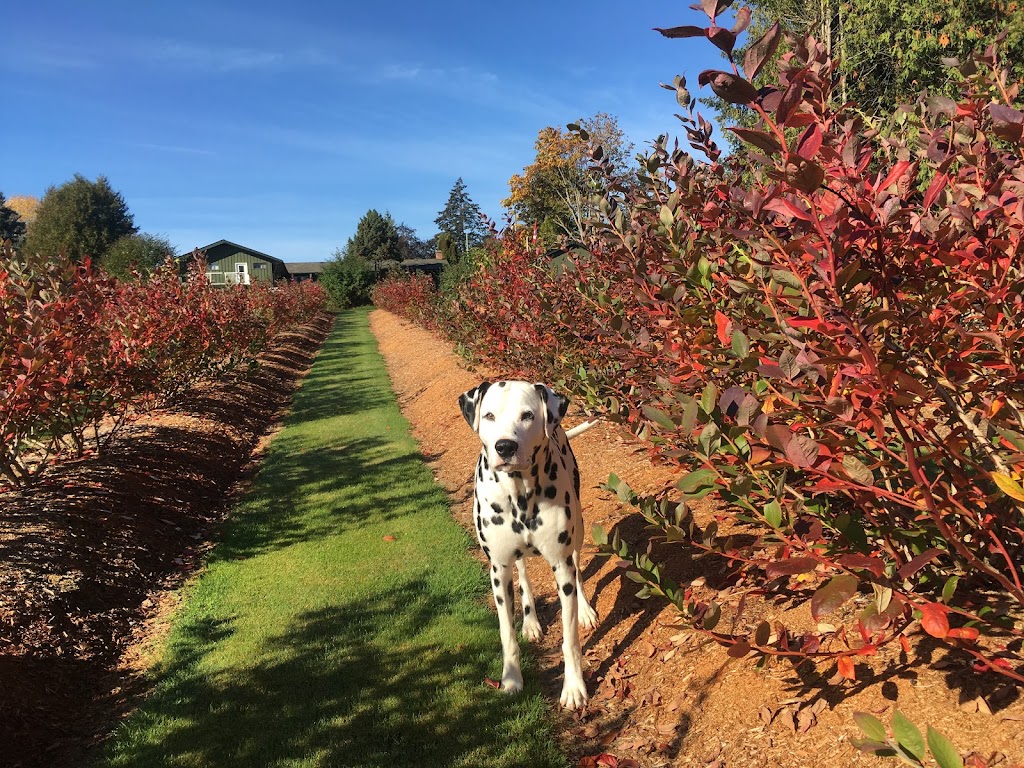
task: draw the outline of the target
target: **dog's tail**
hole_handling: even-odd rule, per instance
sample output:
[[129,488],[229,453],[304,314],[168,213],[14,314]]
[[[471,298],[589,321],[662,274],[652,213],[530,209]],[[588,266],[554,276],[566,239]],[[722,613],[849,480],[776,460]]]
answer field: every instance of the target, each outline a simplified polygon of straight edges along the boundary
[[598,423],[599,419],[594,419],[575,426],[570,429],[566,430],[566,434],[567,438],[571,439],[588,430]]

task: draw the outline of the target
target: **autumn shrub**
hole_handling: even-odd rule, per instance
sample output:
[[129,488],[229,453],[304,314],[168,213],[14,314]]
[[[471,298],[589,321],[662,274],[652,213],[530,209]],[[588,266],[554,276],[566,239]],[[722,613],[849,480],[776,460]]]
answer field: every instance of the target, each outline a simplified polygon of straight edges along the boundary
[[[601,219],[592,223],[582,249],[553,261],[511,232],[468,284],[451,314],[450,336],[508,373],[557,380],[649,441],[660,459],[680,468],[675,487],[643,499],[614,477],[608,484],[640,511],[660,537],[696,556],[720,557],[740,594],[802,594],[809,598],[811,623],[793,629],[768,620],[746,627],[741,600],[725,630],[724,607],[665,577],[663,564],[596,529],[603,550],[629,560],[643,596],[660,595],[675,604],[689,625],[729,647],[730,655],[832,660],[838,677],[855,678],[855,659],[895,642],[906,651],[919,632],[968,654],[977,668],[1024,682],[1021,660],[1024,544],[1024,351],[1024,172],[1019,85],[1008,82],[992,48],[959,67],[965,90],[959,100],[922,94],[883,134],[864,124],[855,105],[829,106],[835,64],[815,40],[792,40],[775,83],[752,83],[778,43],[777,25],[753,42],[732,70],[701,72],[697,82],[757,116],[756,126],[732,129],[748,149],[726,157],[713,141],[711,124],[695,112],[683,77],[670,85],[685,113],[679,116],[692,155],[664,137],[655,142],[634,182],[625,183],[596,147],[592,156],[606,179]],[[750,18],[741,9],[732,28],[718,25],[721,3],[708,0],[709,25],[662,30],[670,38],[704,37],[730,57]],[[697,525],[690,507],[706,496],[718,501],[716,520]]]
[[[854,660],[898,639],[907,648],[914,627],[973,656],[976,666],[1024,682],[1020,651],[1021,625],[1006,613],[1024,607],[1021,573],[1024,553],[1024,372],[1024,215],[1023,113],[1014,107],[1019,86],[1007,82],[992,49],[964,66],[965,91],[960,101],[922,96],[903,118],[915,130],[884,139],[864,128],[854,107],[828,107],[834,64],[814,40],[792,40],[777,82],[756,87],[751,82],[778,40],[775,26],[748,48],[741,70],[701,72],[698,82],[758,115],[756,128],[733,129],[750,151],[724,159],[705,120],[693,113],[684,80],[675,83],[689,145],[707,158],[701,162],[661,140],[649,156],[638,187],[594,230],[592,248],[618,283],[630,286],[628,307],[609,321],[596,315],[603,354],[621,364],[606,403],[684,472],[673,493],[642,499],[617,481],[610,484],[670,541],[685,542],[692,552],[717,555],[731,566],[731,580],[752,592],[803,591],[809,583],[811,618],[839,622],[825,631],[762,622],[751,632],[721,629],[722,608],[663,578],[661,568],[644,553],[630,555],[645,594],[664,595],[696,626],[730,647],[730,654],[835,659],[840,676],[855,677]],[[741,11],[732,30],[716,25],[716,3],[707,3],[711,26],[662,30],[669,37],[705,37],[729,55],[746,22]],[[710,495],[722,502],[719,519],[700,528],[689,513],[689,503]],[[835,612],[860,593],[868,596],[845,624]],[[615,537],[605,548],[625,555],[625,545]]]
[[129,419],[157,405],[167,404],[201,381],[212,379],[250,363],[278,330],[308,319],[325,307],[324,291],[311,283],[219,289],[210,284],[200,255],[184,280],[171,260],[144,282],[115,280],[94,269],[87,258],[81,265],[63,257],[20,256],[6,248],[0,260],[0,386],[1,474],[16,485],[24,485],[59,457],[101,449]]
[[371,297],[374,306],[391,312],[427,328],[433,329],[438,327],[439,311],[438,307],[439,297],[433,279],[427,274],[418,274],[392,273],[373,286]]

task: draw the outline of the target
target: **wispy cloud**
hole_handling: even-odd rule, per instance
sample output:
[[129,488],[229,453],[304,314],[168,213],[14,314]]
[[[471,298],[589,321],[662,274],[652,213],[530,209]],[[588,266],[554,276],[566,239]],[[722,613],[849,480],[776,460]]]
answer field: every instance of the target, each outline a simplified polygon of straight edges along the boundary
[[254,48],[232,47],[183,41],[161,40],[138,50],[142,58],[156,64],[197,71],[224,73],[273,70],[281,68],[287,64],[286,57],[280,52]]
[[212,156],[216,154],[214,151],[200,148],[183,146],[148,143],[136,143],[132,146],[143,149],[153,151],[171,153],[193,155]]

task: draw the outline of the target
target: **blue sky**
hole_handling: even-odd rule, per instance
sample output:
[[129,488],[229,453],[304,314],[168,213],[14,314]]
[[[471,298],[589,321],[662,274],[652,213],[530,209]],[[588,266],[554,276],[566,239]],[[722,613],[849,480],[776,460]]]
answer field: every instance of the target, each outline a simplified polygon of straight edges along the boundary
[[0,149],[0,192],[38,195],[80,173],[92,179],[103,173],[125,198],[141,231],[166,235],[181,251],[226,238],[291,261],[326,259],[354,233],[358,219],[369,209],[386,210],[427,238],[455,180],[461,175],[473,200],[499,222],[509,177],[532,161],[537,131],[604,111],[614,115],[638,149],[662,132],[678,133],[674,95],[657,85],[685,73],[695,94],[697,73],[721,61],[706,40],[665,40],[651,27],[707,22],[682,0],[638,2],[531,0],[515,2],[261,2],[36,1],[4,8],[5,39],[0,54],[6,104]]

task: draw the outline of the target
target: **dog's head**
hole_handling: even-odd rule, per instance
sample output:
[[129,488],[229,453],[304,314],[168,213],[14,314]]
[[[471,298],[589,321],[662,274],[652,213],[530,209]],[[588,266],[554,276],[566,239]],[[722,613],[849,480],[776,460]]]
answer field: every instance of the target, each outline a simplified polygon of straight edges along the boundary
[[463,416],[481,439],[490,465],[497,471],[519,471],[527,468],[533,459],[537,448],[547,441],[564,416],[568,407],[568,399],[556,393],[544,384],[519,381],[501,381],[496,383],[484,382],[460,396],[459,403]]

